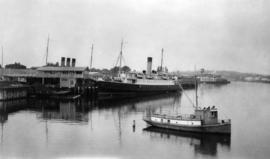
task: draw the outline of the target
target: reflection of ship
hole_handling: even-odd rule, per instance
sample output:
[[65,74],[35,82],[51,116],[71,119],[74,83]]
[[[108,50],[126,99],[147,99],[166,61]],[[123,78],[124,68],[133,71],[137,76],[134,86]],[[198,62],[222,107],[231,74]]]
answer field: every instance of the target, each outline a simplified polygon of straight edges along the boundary
[[[161,94],[151,96],[139,97],[125,99],[119,100],[114,99],[106,100],[101,100],[97,101],[97,103],[99,107],[99,109],[106,108],[116,108],[127,106],[132,106],[128,108],[134,109],[137,112],[143,112],[147,109],[151,109],[151,107],[154,111],[155,109],[160,107],[169,106],[173,105],[177,103],[178,105],[179,101],[181,94],[182,93],[176,92],[175,93]],[[130,111],[129,109],[128,113]]]
[[98,93],[100,95],[106,95],[113,96],[113,95],[117,96],[121,95],[130,96],[134,96],[143,94],[162,93],[167,92],[171,92],[179,90],[176,80],[166,74],[162,72],[158,73],[157,71],[152,71],[152,57],[148,57],[147,62],[147,71],[143,71],[143,73],[139,73],[135,72],[125,73],[121,72],[122,51],[123,41],[121,44],[121,49],[120,54],[118,60],[120,64],[119,69],[118,77],[114,77],[112,81],[97,81]]
[[155,113],[148,112],[144,117],[144,121],[153,126],[161,128],[177,130],[182,131],[196,132],[207,133],[211,133],[230,134],[231,132],[231,120],[229,119],[218,120],[218,113],[217,108],[214,107],[216,106],[206,108],[202,108],[198,107],[197,85],[196,88],[196,105],[192,105],[195,109],[195,110],[194,114],[181,114],[174,116],[172,116],[160,113],[159,114]]
[[225,148],[229,150],[230,149],[230,145],[231,139],[230,135],[224,135],[208,134],[204,134],[181,132],[173,130],[163,129],[158,128],[154,127],[149,127],[144,129],[143,130],[143,131],[149,133],[150,137],[154,139],[159,139],[161,138],[170,142],[176,143],[175,142],[177,141],[191,145],[194,145],[195,150],[194,148],[196,154],[202,154],[207,155],[216,156],[218,151],[217,149],[220,148]]
[[35,105],[40,105],[41,107],[41,111],[42,113],[38,115],[38,118],[61,121],[68,122],[88,122],[88,113],[87,108],[85,108],[84,104],[77,103],[77,101],[70,101],[66,102],[62,101],[56,101],[58,100],[43,103],[44,101],[42,100],[40,101],[34,101],[36,102]]

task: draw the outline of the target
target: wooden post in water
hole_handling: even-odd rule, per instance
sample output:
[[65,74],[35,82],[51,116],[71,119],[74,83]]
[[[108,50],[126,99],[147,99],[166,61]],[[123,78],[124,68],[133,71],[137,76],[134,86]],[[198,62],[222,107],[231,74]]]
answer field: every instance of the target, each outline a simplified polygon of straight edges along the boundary
[[46,84],[45,83],[45,79],[43,77],[42,79],[42,85]]

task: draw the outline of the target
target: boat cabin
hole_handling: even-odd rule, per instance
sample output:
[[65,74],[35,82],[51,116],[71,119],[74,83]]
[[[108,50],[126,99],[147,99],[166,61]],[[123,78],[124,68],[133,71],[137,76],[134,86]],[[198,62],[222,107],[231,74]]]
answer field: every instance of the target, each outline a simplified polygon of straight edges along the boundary
[[196,109],[195,112],[195,117],[201,119],[202,123],[203,122],[202,124],[214,124],[218,123],[218,113],[217,108],[214,107],[216,106],[214,106],[210,107],[201,109]]
[[217,107],[216,109],[214,105],[213,107],[209,108],[211,107],[201,109],[197,109],[195,110],[195,114],[184,114],[177,116],[171,116],[158,114],[154,114],[150,115],[151,120],[157,122],[163,123],[167,123],[179,125],[194,126],[209,125],[218,124],[218,116]]

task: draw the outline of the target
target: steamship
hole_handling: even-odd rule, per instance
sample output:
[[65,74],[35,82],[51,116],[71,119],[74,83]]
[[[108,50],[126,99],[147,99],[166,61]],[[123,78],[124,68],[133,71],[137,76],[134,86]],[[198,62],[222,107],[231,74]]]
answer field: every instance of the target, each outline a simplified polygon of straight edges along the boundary
[[123,73],[119,73],[119,76],[112,79],[114,80],[110,81],[97,81],[98,94],[101,95],[117,96],[121,95],[126,96],[132,96],[136,95],[153,94],[163,93],[174,92],[180,89],[176,78],[169,78],[167,74],[163,73],[158,73],[154,71],[152,71],[152,57],[148,57],[147,60],[147,70],[142,73],[135,72]]

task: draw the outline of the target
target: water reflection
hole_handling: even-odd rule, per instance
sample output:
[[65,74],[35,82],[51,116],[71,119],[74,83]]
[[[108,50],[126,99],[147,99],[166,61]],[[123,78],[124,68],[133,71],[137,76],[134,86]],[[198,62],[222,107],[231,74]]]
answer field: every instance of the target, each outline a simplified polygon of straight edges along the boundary
[[181,93],[170,93],[166,94],[159,95],[140,97],[133,98],[129,98],[118,100],[120,99],[101,100],[97,101],[96,105],[97,104],[99,108],[99,109],[114,108],[118,109],[120,107],[130,107],[129,111],[141,112],[146,110],[146,109],[150,107],[154,109],[155,108],[170,106],[176,106],[179,104],[179,100],[181,95]]
[[53,120],[65,122],[75,122],[79,123],[88,122],[88,116],[89,108],[86,103],[82,103],[81,101],[70,101],[48,100],[28,100],[25,99],[21,100],[16,100],[10,101],[0,102],[0,121],[3,125],[8,120],[8,116],[13,113],[15,113],[22,110],[26,110],[34,112],[36,112],[37,116],[38,119],[51,120]]
[[27,104],[27,100],[23,99],[19,99],[21,100],[5,101],[6,102],[1,101],[0,104],[0,115],[1,131],[1,138],[0,142],[2,146],[3,142],[4,138],[4,132],[5,126],[4,126],[8,119],[8,115],[16,112],[25,108]]
[[[9,130],[4,131],[5,125],[10,127],[10,122],[7,125],[8,116],[14,113],[24,115],[20,119],[24,122],[37,122],[38,127],[31,130],[40,136],[38,144],[44,144],[47,149],[54,145],[59,145],[58,141],[62,141],[60,135],[64,138],[69,138],[67,133],[73,131],[73,136],[72,143],[79,144],[85,139],[85,134],[90,139],[95,141],[92,146],[96,144],[105,136],[109,136],[106,140],[107,144],[112,145],[116,151],[121,152],[126,146],[131,147],[128,143],[132,143],[135,137],[139,142],[150,142],[145,137],[141,138],[141,131],[146,125],[142,119],[143,113],[147,110],[155,111],[160,110],[170,110],[176,113],[181,102],[181,93],[171,93],[169,94],[159,95],[126,99],[94,100],[83,99],[72,101],[50,100],[40,99],[18,100],[6,102],[2,102],[0,105],[1,133],[1,144],[4,138],[6,142],[5,136],[9,135]],[[172,141],[180,138],[185,140],[187,145],[194,145],[195,154],[203,154],[216,156],[218,144],[230,148],[230,138],[221,138],[179,133],[174,133],[167,131],[157,130],[153,128],[148,128],[143,131],[145,132],[149,132],[151,138],[163,138],[169,141]],[[32,137],[25,134],[20,138],[25,142],[32,142],[27,140]],[[20,120],[14,120],[11,123],[20,125]],[[72,151],[67,144],[65,151]],[[24,130],[32,129],[26,124]],[[23,121],[27,116],[31,116],[34,118],[27,118],[27,121]],[[6,143],[1,146],[3,148],[9,144]],[[20,149],[22,149],[23,145],[19,145]],[[170,144],[170,146],[176,146],[178,145]],[[91,143],[87,143],[91,148]],[[84,134],[84,136],[78,135],[80,134]],[[77,126],[71,126],[75,124]]]
[[47,120],[52,120],[64,122],[79,123],[88,122],[88,113],[89,109],[88,108],[85,104],[81,104],[81,102],[79,101],[45,101],[43,100],[39,101],[35,100],[33,104],[34,105],[41,109],[41,114],[39,114],[38,113],[37,118]]
[[116,111],[119,116],[122,114],[128,114],[132,112],[143,112],[147,109],[151,108],[156,109],[161,107],[172,106],[172,105],[176,106],[179,102],[179,98],[181,94],[177,93],[170,93],[170,94],[142,97],[126,99],[122,99],[98,100],[99,101],[84,99],[71,101],[36,99],[25,100],[27,99],[0,102],[0,122],[5,123],[8,119],[9,114],[17,112],[21,110],[26,110],[36,112],[38,119],[48,120],[52,120],[64,122],[74,122],[81,123],[89,121],[88,113],[92,111],[93,109],[104,110],[112,109],[112,111]]
[[0,121],[3,125],[8,119],[8,114],[11,114],[23,109],[26,109],[27,105],[27,100],[25,99],[18,99],[20,100],[4,101],[6,102],[2,101],[0,103]]
[[[0,117],[1,131],[0,158],[19,158],[22,156],[25,158],[63,158],[72,156],[89,158],[99,156],[122,158],[180,158],[211,158],[269,158],[270,154],[269,149],[270,137],[269,114],[270,110],[269,103],[270,86],[265,84],[247,83],[232,83],[229,85],[225,85],[218,87],[208,86],[206,85],[199,89],[201,105],[206,106],[210,103],[215,103],[221,112],[232,118],[232,136],[221,136],[184,133],[150,128],[144,129],[148,126],[142,119],[144,112],[149,109],[155,111],[161,110],[165,114],[167,109],[172,112],[182,111],[180,113],[194,113],[192,106],[184,95],[178,94],[169,94],[128,99],[106,100],[92,100],[86,99],[74,101],[40,100],[35,99],[0,102]],[[187,90],[186,93],[194,100],[194,90]],[[135,121],[135,127],[133,127],[133,121]]]
[[150,126],[144,129],[143,130],[145,134],[150,136],[151,139],[163,139],[169,142],[176,143],[174,142],[179,142],[188,144],[194,146],[194,148],[195,154],[199,154],[212,156],[216,156],[219,148],[230,150],[231,140],[231,136],[229,135],[206,134],[197,133],[183,132],[172,130],[162,129]]
[[[122,146],[122,137],[123,133],[122,132],[123,126],[122,122],[125,122],[129,116],[133,116],[133,113],[138,113],[142,114],[147,110],[151,110],[153,111],[161,107],[169,107],[178,105],[181,94],[179,93],[167,93],[169,94],[157,95],[149,96],[132,98],[120,99],[122,100],[117,99],[113,99],[101,100],[96,101],[94,106],[99,112],[104,111],[108,112],[112,112],[115,128],[118,133],[118,139],[120,147]],[[130,124],[133,134],[136,130],[136,122],[133,118]],[[142,120],[142,115],[140,115],[138,120],[142,122],[144,124]]]

